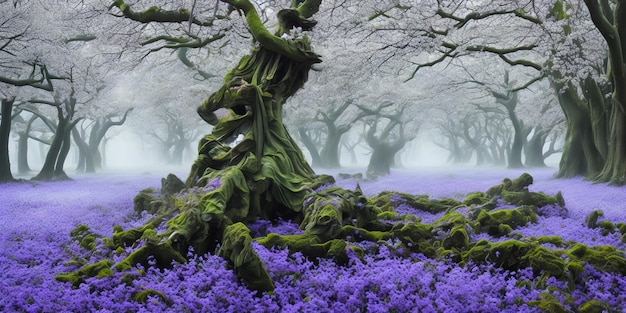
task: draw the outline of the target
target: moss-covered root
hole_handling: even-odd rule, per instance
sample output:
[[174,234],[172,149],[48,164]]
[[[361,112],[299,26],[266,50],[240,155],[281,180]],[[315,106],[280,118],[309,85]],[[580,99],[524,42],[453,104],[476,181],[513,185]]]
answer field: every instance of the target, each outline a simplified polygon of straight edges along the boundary
[[105,277],[112,275],[111,267],[113,264],[113,262],[109,260],[102,260],[92,264],[87,265],[83,267],[77,271],[66,273],[59,274],[55,276],[55,279],[62,282],[70,282],[72,286],[76,288],[83,282],[85,277],[96,277],[100,278]]
[[554,196],[549,196],[541,192],[534,192],[524,191],[520,192],[512,191],[505,191],[507,190],[501,192],[502,200],[506,203],[516,205],[532,205],[536,207],[542,207],[551,204],[557,204],[563,208],[565,204],[561,192],[559,192]]
[[442,199],[436,200],[430,199],[428,195],[424,195],[414,196],[406,193],[389,191],[383,191],[377,195],[370,197],[368,201],[383,212],[390,211],[399,206],[405,205],[417,210],[427,212],[434,214],[446,211],[462,204],[461,202],[453,199]]
[[529,173],[524,173],[517,178],[512,180],[508,178],[503,179],[502,183],[498,185],[492,187],[487,190],[486,194],[492,197],[496,196],[501,195],[502,191],[521,192],[528,191],[528,186],[533,183],[533,178]]
[[[342,239],[334,239],[326,241],[320,240],[319,236],[313,235],[308,233],[295,235],[280,235],[272,233],[265,237],[255,239],[258,243],[268,248],[275,247],[287,248],[291,253],[300,252],[305,256],[313,260],[320,258],[331,258],[338,264],[342,265],[347,264],[350,258],[349,249],[358,257],[362,257],[364,253],[362,249],[349,243]],[[348,226],[354,229],[358,229],[356,227]]]
[[114,266],[117,271],[124,271],[133,267],[137,264],[141,264],[147,268],[149,265],[149,259],[153,257],[158,267],[170,267],[173,261],[183,263],[187,262],[184,256],[174,249],[169,241],[160,242],[159,238],[154,230],[148,229],[142,235],[141,239],[145,241],[145,245],[134,251],[123,260]]
[[218,252],[218,255],[224,257],[230,263],[238,277],[242,278],[248,287],[253,290],[261,292],[274,290],[274,284],[267,271],[264,266],[264,262],[259,257],[252,247],[252,239],[250,235],[250,231],[244,223],[236,223],[226,227],[223,238],[221,247]]
[[435,257],[435,249],[432,243],[434,237],[432,233],[433,229],[430,225],[422,224],[418,222],[408,223],[409,224],[399,223],[396,224],[388,231],[369,230],[349,225],[343,226],[338,237],[347,239],[358,242],[363,241],[379,242],[383,243],[390,239],[397,238],[402,242],[402,244],[408,251],[420,253],[430,257]]
[[535,223],[537,222],[537,216],[533,206],[523,206],[515,209],[505,209],[488,212],[485,209],[480,211],[476,219],[476,227],[478,232],[486,232],[493,236],[504,236],[509,234],[515,228],[526,225],[530,222]]
[[472,244],[469,250],[462,252],[462,264],[471,261],[477,263],[492,262],[497,266],[509,270],[516,270],[530,267],[534,269],[537,275],[540,273],[559,278],[563,276],[566,268],[565,260],[553,251],[534,242],[524,242],[516,240],[509,240],[501,242],[493,243],[484,239]]

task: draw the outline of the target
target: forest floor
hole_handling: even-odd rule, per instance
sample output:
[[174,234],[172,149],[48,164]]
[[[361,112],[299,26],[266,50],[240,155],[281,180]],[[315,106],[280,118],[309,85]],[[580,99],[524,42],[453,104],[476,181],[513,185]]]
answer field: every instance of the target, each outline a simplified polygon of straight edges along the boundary
[[[528,271],[506,272],[490,266],[463,266],[417,256],[403,259],[384,249],[360,262],[355,261],[346,267],[338,267],[328,260],[306,260],[300,255],[289,255],[285,250],[257,248],[276,284],[276,292],[257,296],[243,286],[220,258],[209,255],[193,258],[188,264],[178,264],[171,270],[140,269],[144,274],[129,284],[120,284],[116,277],[87,279],[78,289],[55,280],[54,275],[75,269],[67,262],[75,255],[86,255],[70,237],[70,231],[80,224],[87,225],[94,233],[110,237],[114,224],[126,228],[142,225],[149,216],[137,216],[133,210],[133,198],[142,188],[160,188],[160,181],[167,173],[134,173],[109,173],[98,175],[76,175],[72,181],[10,183],[0,187],[0,312],[154,312],[161,311],[186,312],[262,312],[272,311],[315,312],[380,312],[384,311],[415,312],[542,312],[538,302],[550,297],[569,310],[576,311],[583,302],[596,299],[616,313],[626,309],[626,280],[623,276],[601,273],[586,267],[587,283],[572,289],[565,282],[553,281],[539,285]],[[433,199],[448,198],[463,199],[467,194],[497,185],[506,177],[515,178],[526,171],[535,178],[530,190],[553,195],[561,191],[565,200],[566,214],[542,217],[537,222],[514,230],[525,237],[560,236],[563,240],[583,243],[589,246],[605,245],[626,251],[620,232],[603,233],[602,229],[585,227],[585,218],[592,210],[602,210],[601,220],[626,223],[626,188],[591,183],[580,178],[554,179],[555,168],[534,169],[442,168],[396,169],[391,175],[374,180],[338,179],[338,185],[351,189],[359,185],[367,197],[387,189],[414,194],[428,194]],[[148,301],[137,301],[137,293],[150,289]],[[426,213],[419,216],[425,222],[432,221],[440,216]],[[346,169],[329,173],[358,173],[360,169]],[[492,241],[506,240],[480,235]]]

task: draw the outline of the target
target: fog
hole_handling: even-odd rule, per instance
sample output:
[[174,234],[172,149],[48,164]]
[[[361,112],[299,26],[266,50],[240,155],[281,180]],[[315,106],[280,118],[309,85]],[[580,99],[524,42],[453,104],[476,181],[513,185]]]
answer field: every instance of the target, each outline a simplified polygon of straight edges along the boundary
[[[124,126],[107,141],[104,150],[104,159],[103,168],[97,171],[98,173],[122,172],[130,174],[160,173],[165,174],[171,172],[185,175],[196,157],[198,140],[194,141],[189,149],[185,150],[181,164],[168,163],[164,161],[159,151],[144,134],[143,138],[139,132],[128,126]],[[399,154],[399,163],[394,169],[404,168],[411,169],[428,168],[473,167],[475,162],[475,156],[464,164],[453,164],[448,162],[449,152],[433,143],[437,138],[430,136],[421,136],[410,142]],[[29,143],[28,163],[31,169],[30,173],[17,173],[17,161],[12,161],[11,166],[16,177],[28,179],[35,175],[42,165],[47,151],[47,146],[32,140]],[[335,171],[364,171],[368,164],[372,152],[365,147],[359,146],[354,150],[358,161],[354,164],[349,152],[345,148],[340,152],[341,167]],[[64,168],[69,176],[82,174],[76,170],[78,155],[75,145],[71,150]],[[546,165],[557,168],[561,153],[557,153],[545,159]],[[17,160],[17,143],[13,140],[9,150],[11,160]],[[312,158],[306,147],[301,147],[306,160],[310,163]],[[320,173],[326,170],[318,167]]]

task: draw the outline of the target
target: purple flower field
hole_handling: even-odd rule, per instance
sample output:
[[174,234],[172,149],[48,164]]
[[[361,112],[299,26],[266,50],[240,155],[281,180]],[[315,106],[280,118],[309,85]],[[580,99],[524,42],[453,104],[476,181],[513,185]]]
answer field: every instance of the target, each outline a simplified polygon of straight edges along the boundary
[[[142,188],[160,188],[160,180],[166,173],[127,176],[118,174],[95,176],[80,176],[66,182],[14,183],[0,186],[0,312],[9,312],[560,312],[554,303],[568,311],[609,312],[626,312],[626,278],[620,274],[602,272],[587,264],[574,287],[554,278],[542,280],[529,269],[507,271],[489,264],[469,264],[461,266],[451,261],[430,259],[420,255],[401,256],[393,249],[395,242],[387,242],[361,259],[353,257],[347,266],[339,266],[327,259],[310,260],[282,249],[269,250],[259,245],[255,246],[275,283],[275,293],[258,295],[246,288],[227,267],[223,258],[210,255],[193,257],[185,264],[175,264],[172,269],[137,268],[133,274],[138,277],[128,283],[120,283],[125,273],[117,273],[105,278],[89,278],[77,288],[55,280],[55,275],[76,270],[76,265],[68,262],[74,257],[88,254],[70,236],[70,231],[80,224],[87,225],[94,233],[109,237],[115,224],[124,228],[141,226],[150,216],[137,216],[133,209],[133,198]],[[506,177],[514,178],[525,172],[531,173],[535,182],[529,189],[552,195],[562,191],[567,211],[539,216],[537,222],[515,229],[515,233],[524,237],[559,236],[565,241],[576,241],[590,246],[607,245],[626,251],[620,231],[610,232],[601,227],[588,228],[584,219],[593,210],[602,210],[599,221],[626,222],[626,188],[590,183],[581,179],[552,179],[554,169],[507,170],[478,168],[464,169],[437,168],[433,169],[398,170],[373,182],[363,181],[359,184],[366,195],[371,196],[383,190],[392,190],[415,194],[428,194],[434,199],[450,197],[461,200],[469,193],[486,190]],[[261,221],[256,226],[269,232],[288,233],[298,232],[297,227],[287,221],[274,225]],[[411,212],[428,224],[441,216],[422,212]],[[494,238],[482,233],[469,238],[473,242],[485,237],[491,241],[502,241],[508,238]],[[337,181],[343,187],[353,189],[357,183],[353,178]],[[581,306],[595,299],[595,306]]]

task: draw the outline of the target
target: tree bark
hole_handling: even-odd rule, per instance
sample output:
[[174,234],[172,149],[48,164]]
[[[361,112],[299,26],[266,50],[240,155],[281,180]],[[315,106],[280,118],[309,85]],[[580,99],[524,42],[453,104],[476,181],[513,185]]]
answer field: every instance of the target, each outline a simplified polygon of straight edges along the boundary
[[341,137],[351,128],[347,127],[337,127],[333,124],[327,123],[327,136],[326,141],[320,153],[322,167],[331,169],[340,168],[341,166],[340,161],[339,144],[340,146]]
[[1,106],[0,134],[0,183],[14,181],[10,166],[9,149],[9,142],[11,126],[12,114],[14,98],[10,99],[2,99]]
[[[589,10],[592,21],[607,43],[608,47],[610,67],[609,76],[613,86],[612,104],[610,115],[608,146],[606,161],[600,173],[595,177],[595,181],[607,182],[613,185],[622,185],[626,184],[626,138],[626,32],[626,3],[622,1],[617,1],[613,12],[605,12],[598,0],[584,0]],[[613,13],[609,18],[605,15]],[[596,102],[590,105],[598,105]]]
[[311,156],[312,161],[312,165],[314,168],[321,167],[322,162],[321,159],[320,155],[317,148],[315,144],[304,128],[299,128],[298,130],[301,142],[309,152]]
[[65,135],[65,130],[68,124],[68,122],[64,119],[59,120],[55,134],[45,159],[44,163],[40,171],[32,180],[50,180],[54,178],[55,172],[55,168],[59,154],[62,148]]
[[579,176],[590,177],[594,177],[602,168],[604,161],[597,150],[593,140],[593,133],[592,124],[588,113],[585,109],[582,101],[579,97],[573,84],[568,83],[568,87],[557,87],[557,91],[560,88],[567,88],[562,92],[558,93],[559,103],[565,115],[567,125],[566,134],[563,150],[558,172],[556,176],[560,178],[567,178]]
[[91,150],[88,145],[82,137],[75,126],[71,131],[73,139],[77,146],[79,150],[79,159],[77,167],[77,171],[82,171],[86,173],[95,173],[96,171],[93,155],[91,154]]

